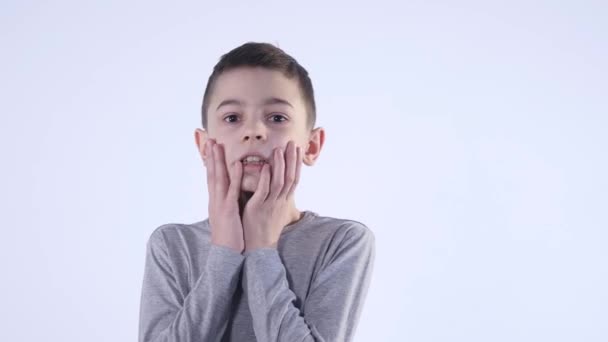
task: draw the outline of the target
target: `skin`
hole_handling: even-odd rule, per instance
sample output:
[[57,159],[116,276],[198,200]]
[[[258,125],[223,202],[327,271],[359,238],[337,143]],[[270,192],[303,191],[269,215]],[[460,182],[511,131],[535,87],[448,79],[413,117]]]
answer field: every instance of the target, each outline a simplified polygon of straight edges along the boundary
[[[320,127],[310,130],[307,126],[306,106],[296,79],[289,79],[279,71],[258,67],[241,67],[224,72],[217,79],[209,101],[207,130],[197,128],[194,135],[197,148],[208,171],[208,182],[210,186],[210,198],[220,198],[218,207],[236,208],[234,201],[238,201],[238,211],[241,217],[245,252],[261,248],[276,248],[279,237],[283,228],[300,220],[303,214],[295,205],[294,193],[299,180],[301,165],[313,166],[321,151],[325,138],[324,129]],[[241,157],[250,153],[262,154],[269,163],[261,170],[250,170],[242,168]],[[238,225],[232,209],[230,225],[234,231]],[[264,102],[271,98],[283,99],[290,104]],[[219,105],[229,99],[237,99],[239,103]],[[219,190],[214,195],[212,189]]]

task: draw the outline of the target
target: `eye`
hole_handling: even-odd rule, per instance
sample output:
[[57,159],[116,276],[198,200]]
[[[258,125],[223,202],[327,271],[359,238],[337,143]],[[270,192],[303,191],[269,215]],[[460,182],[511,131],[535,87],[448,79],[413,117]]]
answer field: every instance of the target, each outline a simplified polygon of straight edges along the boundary
[[225,116],[223,120],[230,123],[234,122],[236,121],[226,121],[226,119],[233,118],[235,118],[236,120],[237,116],[236,114],[229,114],[231,115],[227,115],[226,118]]
[[283,115],[279,114],[274,114],[270,116],[272,117],[270,118],[282,118],[285,120],[272,120],[273,122],[278,123],[286,121],[288,121],[287,117]]

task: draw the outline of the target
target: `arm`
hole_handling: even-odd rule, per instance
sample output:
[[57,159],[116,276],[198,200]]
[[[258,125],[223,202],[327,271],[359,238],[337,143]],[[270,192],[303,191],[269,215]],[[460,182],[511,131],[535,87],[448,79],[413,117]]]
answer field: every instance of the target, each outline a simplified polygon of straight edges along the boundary
[[244,258],[241,254],[229,248],[212,244],[210,248],[203,272],[185,299],[178,286],[162,234],[153,233],[147,244],[146,258],[140,308],[139,329],[139,342],[161,342],[220,341],[226,329],[229,318],[233,294],[237,286]]
[[310,291],[305,301],[303,313],[293,305],[296,295],[289,289],[284,266],[276,249],[262,248],[245,253],[244,286],[247,292],[256,337],[261,341],[322,342],[352,341],[371,280],[375,255],[375,239],[373,233],[365,227],[365,229],[349,229],[339,244],[331,253],[325,256],[330,259],[312,282]]

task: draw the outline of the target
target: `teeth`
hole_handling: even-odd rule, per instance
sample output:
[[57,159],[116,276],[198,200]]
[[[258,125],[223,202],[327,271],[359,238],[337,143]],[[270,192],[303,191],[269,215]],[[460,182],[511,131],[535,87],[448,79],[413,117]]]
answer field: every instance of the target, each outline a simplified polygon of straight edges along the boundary
[[255,156],[249,156],[245,158],[242,161],[246,163],[254,162],[255,163],[265,162],[265,160],[259,157]]

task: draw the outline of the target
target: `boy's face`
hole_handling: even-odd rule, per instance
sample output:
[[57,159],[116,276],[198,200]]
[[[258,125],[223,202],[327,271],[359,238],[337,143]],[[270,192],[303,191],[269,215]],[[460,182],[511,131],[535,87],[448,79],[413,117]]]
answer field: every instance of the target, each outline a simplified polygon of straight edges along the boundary
[[[217,78],[209,100],[207,115],[207,131],[197,129],[195,133],[196,143],[203,158],[210,156],[210,151],[204,151],[205,141],[209,138],[224,146],[227,168],[233,161],[241,161],[244,156],[255,154],[263,156],[272,168],[274,162],[272,156],[274,149],[280,147],[285,151],[288,142],[292,140],[302,150],[302,162],[307,165],[313,165],[320,152],[324,138],[324,132],[321,127],[310,131],[306,129],[307,122],[306,107],[296,79],[288,79],[279,71],[258,67],[241,67],[224,72]],[[256,191],[261,168],[249,166],[243,168],[241,191]]]

